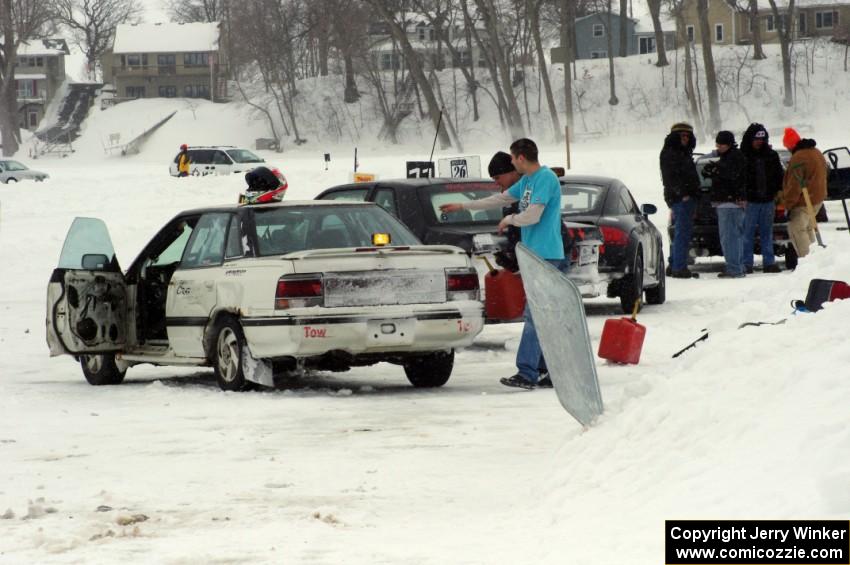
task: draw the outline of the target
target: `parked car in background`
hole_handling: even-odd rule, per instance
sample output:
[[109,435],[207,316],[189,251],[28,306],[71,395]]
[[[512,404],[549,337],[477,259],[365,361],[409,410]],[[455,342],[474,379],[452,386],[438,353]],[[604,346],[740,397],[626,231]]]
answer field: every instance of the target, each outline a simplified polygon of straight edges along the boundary
[[[600,296],[620,297],[624,311],[631,312],[635,299],[646,290],[648,303],[664,303],[664,274],[662,265],[660,279],[656,267],[656,250],[660,252],[660,234],[637,207],[627,189],[616,179],[597,177],[571,177],[562,177],[562,211],[569,255],[573,264],[568,275],[586,298]],[[376,202],[402,221],[425,242],[455,245],[472,254],[484,255],[503,249],[507,244],[506,238],[497,234],[497,227],[502,215],[501,209],[473,211],[465,210],[448,214],[440,213],[439,206],[446,203],[480,199],[498,192],[499,186],[488,179],[425,178],[392,180],[342,185],[325,190],[315,198],[324,200],[369,201]],[[618,205],[624,190],[634,206],[627,211]],[[640,250],[641,273],[633,278],[637,251]],[[655,212],[654,206],[646,205],[646,214]],[[657,241],[651,236],[652,230],[657,234]],[[610,219],[615,212],[618,219]]]
[[649,204],[638,205],[628,188],[616,178],[584,175],[568,175],[560,178],[562,197],[562,215],[568,221],[598,229],[604,242],[600,249],[598,269],[600,281],[604,284],[606,295],[611,298],[619,298],[623,312],[631,313],[636,300],[640,299],[648,304],[663,304],[666,300],[666,276],[661,233],[648,217],[657,212],[656,206]]
[[[244,173],[263,165],[268,166],[263,158],[249,150],[232,146],[189,146],[188,151],[190,162],[190,175],[195,176],[220,175],[226,175],[234,173]],[[177,166],[178,152],[169,167],[170,176],[178,176],[179,172]]]
[[[715,161],[719,158],[710,154],[695,155],[697,171],[701,180],[699,200],[697,204],[690,247],[691,261],[696,257],[723,256],[720,242],[716,210],[711,204],[710,194],[711,188],[711,179],[704,178],[701,173],[707,163]],[[797,255],[788,235],[787,216],[784,207],[778,203],[774,212],[773,243],[775,255],[785,257],[786,268],[793,269],[797,264]],[[784,169],[791,157],[790,151],[783,149],[776,149]],[[668,225],[668,234],[671,242],[675,233],[675,217],[670,213]],[[819,223],[827,222],[828,218],[825,207],[821,207],[816,218]],[[761,254],[761,240],[756,232],[754,249],[756,254]],[[670,270],[668,265],[667,269],[668,275]]]
[[23,180],[29,180],[42,181],[50,177],[48,174],[43,172],[31,169],[18,161],[5,159],[0,159],[0,182],[7,183],[11,183]]
[[369,203],[294,201],[264,205],[230,206],[192,210],[177,215],[157,233],[125,273],[121,271],[103,221],[91,218],[76,218],[66,239],[59,262],[49,281],[47,303],[47,341],[52,355],[71,354],[79,360],[85,377],[92,385],[119,384],[130,366],[143,363],[159,365],[212,365],[220,388],[240,391],[255,383],[272,386],[274,372],[309,368],[341,370],[383,361],[401,365],[413,387],[438,387],[446,383],[452,372],[455,348],[469,346],[484,324],[478,277],[470,257],[459,247],[423,245],[403,224],[379,207]]

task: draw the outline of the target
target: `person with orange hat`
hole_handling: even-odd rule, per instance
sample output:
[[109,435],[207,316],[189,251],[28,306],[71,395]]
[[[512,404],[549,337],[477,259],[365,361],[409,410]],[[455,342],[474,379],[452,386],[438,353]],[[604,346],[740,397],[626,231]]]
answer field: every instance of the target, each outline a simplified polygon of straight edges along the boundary
[[188,147],[185,143],[180,146],[180,152],[177,157],[178,173],[178,177],[185,177],[189,175],[190,167],[191,160],[188,154]]
[[[816,140],[801,138],[798,132],[792,128],[786,128],[782,143],[792,154],[784,175],[781,198],[788,216],[788,233],[799,258],[809,254],[810,246],[815,240],[813,217],[819,211],[826,196],[828,167],[824,156],[816,147]],[[813,210],[810,216],[803,190],[808,192]]]

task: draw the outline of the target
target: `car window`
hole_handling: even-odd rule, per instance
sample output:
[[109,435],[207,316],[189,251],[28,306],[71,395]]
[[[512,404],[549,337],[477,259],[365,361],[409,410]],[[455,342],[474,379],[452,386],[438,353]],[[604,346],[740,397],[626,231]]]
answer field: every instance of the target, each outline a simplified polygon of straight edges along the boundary
[[173,239],[168,243],[166,248],[155,257],[151,264],[153,266],[161,266],[176,263],[180,261],[190,236],[193,230],[188,222],[180,222],[175,228]]
[[5,161],[5,169],[9,171],[20,171],[27,170],[27,167],[20,163],[16,161]]
[[563,215],[593,215],[600,214],[603,201],[604,190],[602,186],[589,184],[575,183],[561,183],[561,210]]
[[225,255],[225,259],[240,257],[244,255],[244,248],[242,238],[242,232],[240,226],[240,218],[234,214],[231,219],[228,231]]
[[620,190],[618,195],[617,210],[617,215],[632,215],[637,213],[636,206],[625,190]]
[[224,151],[215,151],[213,155],[213,164],[228,165],[232,164],[232,162],[225,153]]
[[188,153],[190,159],[192,163],[199,164],[210,164],[212,161],[213,151],[207,150],[189,150]]
[[322,200],[355,201],[360,202],[365,201],[367,196],[368,188],[364,187],[365,188],[359,188],[335,191],[327,194],[322,197]]
[[249,151],[244,149],[232,149],[225,152],[237,163],[259,163],[264,162],[264,159]]
[[390,233],[392,245],[419,245],[419,241],[402,223],[378,206],[339,206],[280,207],[254,210],[260,256],[277,255],[304,250],[343,247],[371,247],[373,233]]
[[422,189],[426,197],[433,219],[439,224],[472,223],[489,223],[498,222],[502,217],[502,212],[500,208],[485,210],[462,210],[450,213],[444,213],[440,211],[440,206],[449,203],[463,203],[488,197],[498,193],[501,189],[494,183],[479,182],[481,183],[451,183],[427,186]]
[[224,246],[230,214],[224,213],[209,213],[202,216],[191,236],[181,262],[181,268],[189,268],[204,267],[220,265],[223,260]]
[[376,194],[374,199],[375,203],[390,213],[394,216],[398,217],[395,196],[395,190],[388,188],[381,188],[376,191]]
[[119,270],[110,236],[104,222],[96,218],[83,218],[77,217],[73,222],[65,239],[57,268],[64,269],[82,269],[83,255],[101,255],[106,256],[108,261],[103,264],[102,270]]

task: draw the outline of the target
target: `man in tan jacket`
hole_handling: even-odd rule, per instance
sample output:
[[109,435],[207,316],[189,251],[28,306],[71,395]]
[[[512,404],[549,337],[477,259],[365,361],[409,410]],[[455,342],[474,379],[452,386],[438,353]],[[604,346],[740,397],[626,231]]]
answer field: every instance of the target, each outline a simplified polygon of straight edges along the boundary
[[827,164],[823,155],[816,147],[816,142],[811,139],[801,139],[798,133],[792,128],[786,128],[783,143],[792,155],[784,175],[781,199],[788,216],[788,230],[790,239],[796,250],[798,257],[805,257],[809,252],[810,246],[815,240],[814,228],[803,193],[803,188],[807,188],[813,209],[813,215],[818,213],[827,194]]

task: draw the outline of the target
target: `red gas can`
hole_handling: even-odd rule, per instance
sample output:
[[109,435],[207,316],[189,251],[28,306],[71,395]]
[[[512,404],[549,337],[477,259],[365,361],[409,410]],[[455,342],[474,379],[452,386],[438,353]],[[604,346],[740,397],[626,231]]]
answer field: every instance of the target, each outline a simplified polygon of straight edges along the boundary
[[638,364],[646,331],[644,326],[636,322],[636,318],[623,318],[615,320],[611,319],[605,321],[598,352],[599,357],[618,363],[629,364]]
[[516,274],[504,269],[491,269],[485,276],[485,311],[487,320],[502,321],[507,321],[521,318],[525,307],[526,300],[521,278]]

